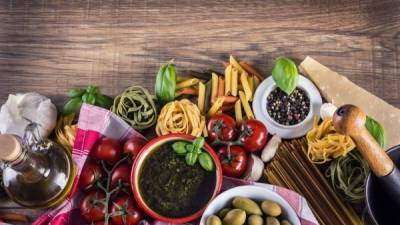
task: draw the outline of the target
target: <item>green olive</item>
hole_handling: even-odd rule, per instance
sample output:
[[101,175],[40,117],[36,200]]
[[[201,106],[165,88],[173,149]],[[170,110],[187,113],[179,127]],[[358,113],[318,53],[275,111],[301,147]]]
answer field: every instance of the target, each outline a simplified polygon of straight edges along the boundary
[[281,223],[281,225],[291,225],[291,223],[287,220],[282,220]]
[[266,220],[266,225],[280,225],[280,224],[279,220],[275,217],[267,217]]
[[214,215],[213,215],[209,217],[208,216],[206,223],[206,225],[222,225],[221,219],[218,217]]
[[250,225],[263,225],[263,218],[261,216],[257,215],[251,215],[248,219],[247,224]]
[[245,223],[246,219],[246,215],[245,211],[244,211],[240,209],[231,209],[226,215],[223,220],[223,225],[242,225]]
[[226,214],[232,209],[228,208],[224,208],[222,209],[218,212],[218,216],[222,219],[226,216]]
[[261,207],[262,210],[266,215],[275,217],[280,215],[282,212],[282,210],[278,203],[271,201],[267,200],[262,202]]
[[234,207],[235,208],[244,210],[247,214],[262,215],[262,212],[260,208],[257,204],[257,203],[252,200],[248,198],[240,197],[235,197],[232,202],[232,204]]

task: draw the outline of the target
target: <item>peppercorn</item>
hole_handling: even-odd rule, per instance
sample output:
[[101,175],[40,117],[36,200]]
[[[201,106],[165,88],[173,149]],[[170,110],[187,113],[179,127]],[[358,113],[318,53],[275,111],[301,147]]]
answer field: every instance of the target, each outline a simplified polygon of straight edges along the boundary
[[274,120],[280,124],[285,125],[295,125],[303,121],[307,116],[310,111],[310,102],[309,98],[306,93],[303,89],[297,87],[292,93],[293,94],[288,95],[284,92],[278,88],[274,89],[267,97],[267,112]]

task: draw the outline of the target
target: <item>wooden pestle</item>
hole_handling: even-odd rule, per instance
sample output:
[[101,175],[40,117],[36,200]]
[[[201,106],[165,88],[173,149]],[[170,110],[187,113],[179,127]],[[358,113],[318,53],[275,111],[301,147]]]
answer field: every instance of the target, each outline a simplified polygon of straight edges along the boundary
[[393,162],[382,148],[376,141],[374,138],[365,127],[366,117],[365,113],[359,108],[353,105],[344,105],[336,110],[333,119],[333,123],[336,130],[340,133],[350,136],[356,144],[357,148],[368,163],[371,169],[377,177],[381,177],[385,176],[392,172],[394,168]]
[[[366,116],[362,110],[353,105],[344,105],[336,110],[333,119],[334,128],[339,132],[350,136],[356,144],[358,150],[366,160],[371,170],[379,180],[377,185],[381,185],[391,198],[386,199],[388,205],[397,209],[400,209],[400,172],[391,159],[376,141],[365,127]],[[367,186],[366,194],[370,191],[368,185]],[[400,146],[396,146],[397,150],[399,150]]]

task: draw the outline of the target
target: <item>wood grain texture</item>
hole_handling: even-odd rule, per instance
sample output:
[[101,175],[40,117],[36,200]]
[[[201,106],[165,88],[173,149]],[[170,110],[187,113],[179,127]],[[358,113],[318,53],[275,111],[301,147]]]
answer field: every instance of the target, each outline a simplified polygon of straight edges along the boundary
[[146,0],[112,1],[90,0],[81,1],[73,0],[64,1],[58,0],[1,0],[0,5],[0,104],[6,100],[9,93],[36,91],[48,96],[60,107],[65,102],[67,90],[72,87],[92,84],[99,85],[105,93],[115,95],[134,83],[153,89],[155,75],[160,65],[170,59],[175,57],[178,70],[194,69],[199,70],[212,68],[223,72],[221,61],[226,60],[230,54],[249,61],[266,75],[270,73],[275,57],[285,55],[293,58],[298,62],[309,55],[390,103],[400,107],[400,1],[344,0],[310,0],[306,1],[288,0],[249,0],[231,1],[223,0],[205,1],[183,0],[168,1],[164,0]]

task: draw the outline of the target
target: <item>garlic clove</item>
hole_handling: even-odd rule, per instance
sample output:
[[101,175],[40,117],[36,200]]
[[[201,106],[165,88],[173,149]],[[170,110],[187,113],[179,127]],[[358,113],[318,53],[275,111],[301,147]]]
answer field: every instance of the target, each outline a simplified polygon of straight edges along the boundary
[[261,154],[261,158],[263,162],[269,162],[274,156],[282,141],[280,137],[278,135],[274,135],[269,141],[265,147],[264,148]]
[[334,104],[330,103],[325,103],[321,105],[320,111],[320,115],[323,121],[324,120],[327,118],[333,117],[334,114],[337,108]]

